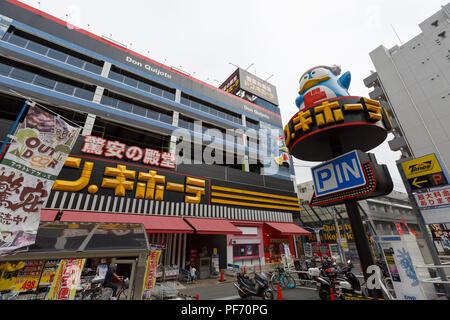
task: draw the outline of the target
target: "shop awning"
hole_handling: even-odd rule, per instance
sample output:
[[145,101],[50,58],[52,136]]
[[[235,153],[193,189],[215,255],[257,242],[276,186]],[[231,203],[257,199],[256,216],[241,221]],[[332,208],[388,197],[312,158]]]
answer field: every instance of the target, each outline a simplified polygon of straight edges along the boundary
[[299,226],[292,223],[283,223],[269,222],[265,222],[265,224],[281,233],[281,234],[286,235],[309,235],[312,233],[304,229]]
[[55,221],[55,219],[59,211],[57,210],[41,210],[40,217],[40,221],[45,222],[51,222]]
[[242,231],[235,226],[227,220],[214,219],[202,218],[185,218],[186,221],[195,229],[197,234],[242,234]]
[[121,214],[117,214],[93,212],[64,211],[64,212],[60,221],[65,222],[85,222],[108,223],[142,223],[148,233],[192,233],[195,231],[180,217],[154,216],[145,215]]

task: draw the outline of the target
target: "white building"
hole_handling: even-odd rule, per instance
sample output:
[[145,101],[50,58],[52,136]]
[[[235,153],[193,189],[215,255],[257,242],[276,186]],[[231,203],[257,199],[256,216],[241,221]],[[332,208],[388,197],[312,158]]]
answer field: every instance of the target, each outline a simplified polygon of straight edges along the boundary
[[450,166],[450,8],[450,3],[441,8],[438,12],[419,24],[421,33],[403,45],[388,49],[384,46],[380,46],[371,52],[370,56],[377,71],[364,80],[366,86],[375,90],[369,94],[372,99],[380,100],[389,113],[393,124],[395,138],[389,142],[391,149],[402,152],[402,157],[418,157],[434,153],[440,157],[443,166],[449,171]]

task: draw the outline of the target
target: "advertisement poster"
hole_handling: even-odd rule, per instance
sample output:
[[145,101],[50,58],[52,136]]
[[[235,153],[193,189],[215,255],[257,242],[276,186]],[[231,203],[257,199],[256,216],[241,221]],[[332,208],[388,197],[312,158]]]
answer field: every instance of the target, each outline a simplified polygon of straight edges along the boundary
[[419,280],[421,278],[430,277],[425,273],[417,274],[414,266],[424,265],[424,261],[416,241],[415,236],[411,235],[402,235],[404,236],[390,237],[380,237],[380,243],[382,247],[393,283],[397,298],[400,300],[426,300],[423,290],[422,285]]
[[40,220],[40,210],[45,206],[53,184],[61,170],[79,134],[79,128],[71,126],[60,118],[34,105],[30,105],[28,112],[23,122],[19,124],[11,140],[11,144],[0,165],[0,256],[10,254],[14,251],[34,244]]
[[284,252],[284,256],[285,264],[288,269],[292,266],[293,266],[293,261],[289,246],[289,244],[283,243]]
[[157,269],[159,262],[160,257],[162,253],[162,248],[158,246],[151,246],[150,253],[148,257],[144,282],[142,293],[142,300],[151,300],[151,292],[155,285],[156,279]]
[[52,269],[52,261],[34,260],[27,261],[23,261],[12,263],[8,263],[8,262],[0,264],[0,291],[6,291],[10,290],[13,292],[23,292],[37,289],[38,285],[44,286],[49,285],[55,272],[54,267]]
[[86,259],[70,259],[66,260],[61,260],[48,292],[45,299],[48,300],[74,300],[76,292],[77,287],[80,281],[81,272],[82,272]]

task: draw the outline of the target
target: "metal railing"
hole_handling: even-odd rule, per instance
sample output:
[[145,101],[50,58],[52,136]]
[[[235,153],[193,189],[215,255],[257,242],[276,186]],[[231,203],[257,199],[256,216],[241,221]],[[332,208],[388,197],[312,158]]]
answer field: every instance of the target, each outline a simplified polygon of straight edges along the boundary
[[[450,288],[450,261],[443,261],[441,265],[428,264],[424,265],[420,265],[414,266],[422,291],[424,295],[427,300],[450,300],[450,294],[449,296]],[[442,270],[446,277],[445,281],[439,274]],[[450,259],[450,257],[440,256],[441,261]]]

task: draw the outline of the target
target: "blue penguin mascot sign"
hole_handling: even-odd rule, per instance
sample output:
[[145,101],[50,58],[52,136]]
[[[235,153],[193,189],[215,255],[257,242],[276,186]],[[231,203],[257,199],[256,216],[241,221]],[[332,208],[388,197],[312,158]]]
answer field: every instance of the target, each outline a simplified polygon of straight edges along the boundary
[[348,92],[351,81],[351,73],[347,72],[339,78],[341,70],[337,65],[331,67],[323,66],[314,67],[303,74],[300,80],[300,87],[299,96],[296,101],[296,105],[300,109],[308,108],[322,101],[337,97],[350,96]]
[[348,92],[351,82],[351,73],[347,72],[341,75],[341,68],[335,65],[330,67],[326,66],[318,66],[310,69],[301,76],[299,96],[296,100],[296,104],[301,111],[294,115],[284,129],[284,135],[286,146],[292,156],[305,161],[325,161],[344,154],[356,149],[366,152],[378,146],[386,140],[388,132],[393,128],[386,112],[378,101],[362,97],[352,96]]

